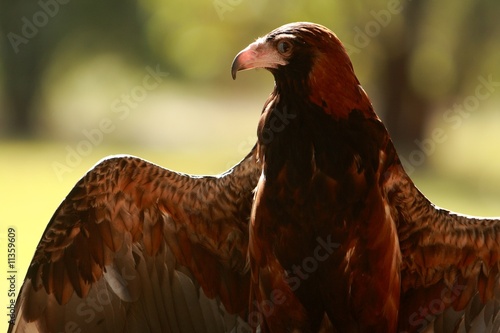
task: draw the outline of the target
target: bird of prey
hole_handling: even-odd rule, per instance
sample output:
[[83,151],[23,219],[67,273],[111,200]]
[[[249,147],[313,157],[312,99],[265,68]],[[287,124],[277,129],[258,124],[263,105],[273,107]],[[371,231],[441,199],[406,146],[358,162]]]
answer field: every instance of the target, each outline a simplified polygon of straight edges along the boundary
[[[328,320],[334,332],[420,332],[427,329],[437,332],[500,332],[500,296],[499,283],[500,221],[465,217],[435,207],[420,193],[404,170],[387,131],[376,114],[367,95],[358,82],[347,54],[339,39],[325,27],[308,23],[294,23],[283,26],[260,38],[238,54],[232,66],[233,77],[239,69],[266,68],[273,74],[276,86],[265,104],[258,128],[258,156],[263,169],[257,188],[253,206],[249,234],[249,257],[251,272],[251,304],[267,305],[269,314],[258,318],[262,331],[277,332],[317,332]],[[319,250],[324,243],[328,244],[329,255]]]
[[115,157],[103,161],[82,178],[56,211],[40,241],[15,308],[17,315],[8,332],[373,332],[377,333],[444,332],[500,333],[500,220],[462,216],[434,206],[415,186],[403,168],[388,133],[358,81],[347,54],[339,39],[327,28],[317,24],[300,22],[281,26],[243,49],[232,62],[232,76],[245,69],[264,68],[273,74],[276,86],[264,106],[257,130],[258,144],[241,163],[219,177],[196,177],[173,172],[134,157]]

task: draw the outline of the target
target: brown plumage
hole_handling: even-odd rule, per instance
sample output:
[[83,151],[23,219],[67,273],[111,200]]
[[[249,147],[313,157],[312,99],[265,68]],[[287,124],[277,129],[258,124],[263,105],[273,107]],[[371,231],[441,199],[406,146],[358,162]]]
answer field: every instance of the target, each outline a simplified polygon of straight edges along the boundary
[[219,177],[198,177],[176,173],[134,157],[112,157],[101,162],[78,182],[50,220],[32,261],[16,306],[17,317],[8,332],[246,332],[253,331],[270,332],[500,332],[500,290],[499,283],[500,221],[459,216],[434,206],[419,192],[405,172],[387,132],[358,81],[342,44],[329,29],[312,23],[293,23],[276,29],[241,51],[233,61],[232,72],[259,67],[269,69],[277,83],[265,105],[258,127],[258,145],[241,163]]
[[239,165],[217,177],[196,177],[170,171],[135,157],[112,157],[101,162],[79,181],[57,210],[46,229],[30,266],[16,306],[17,319],[8,332],[223,332],[247,326],[241,318],[246,316],[249,285],[249,276],[246,261],[248,237],[248,224],[254,188],[261,170],[252,151]]
[[[279,28],[251,44],[236,57],[232,67],[233,77],[239,69],[267,68],[275,77],[275,88],[265,104],[258,130],[258,157],[262,163],[263,172],[258,184],[251,219],[249,245],[251,276],[251,309],[260,309],[261,315],[255,319],[264,332],[316,332],[321,329],[336,332],[421,332],[426,329],[436,332],[485,332],[498,333],[500,329],[500,291],[499,284],[500,220],[462,217],[435,207],[419,192],[403,169],[387,131],[373,110],[369,99],[357,80],[348,57],[339,39],[325,27],[309,23],[293,23]],[[319,256],[318,247],[329,241],[330,254]]]

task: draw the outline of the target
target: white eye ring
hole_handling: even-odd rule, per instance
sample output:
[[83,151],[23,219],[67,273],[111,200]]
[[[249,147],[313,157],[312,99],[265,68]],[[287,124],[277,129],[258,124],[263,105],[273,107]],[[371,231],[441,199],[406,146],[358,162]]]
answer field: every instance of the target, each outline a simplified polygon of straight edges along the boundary
[[290,41],[286,40],[281,40],[283,41],[279,41],[277,45],[277,49],[280,54],[286,55],[290,54],[293,47],[293,45]]

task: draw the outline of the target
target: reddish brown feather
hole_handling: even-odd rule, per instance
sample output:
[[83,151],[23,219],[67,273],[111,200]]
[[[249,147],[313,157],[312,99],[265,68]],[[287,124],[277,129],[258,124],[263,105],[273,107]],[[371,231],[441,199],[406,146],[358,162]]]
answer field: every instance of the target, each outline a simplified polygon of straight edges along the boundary
[[478,288],[479,294],[483,303],[490,301],[494,295],[495,287],[499,282],[498,266],[494,266],[488,273],[487,275],[481,270],[478,277]]
[[[105,245],[102,233],[100,231],[100,225],[107,222],[101,222],[100,224],[94,223],[88,223],[86,226],[88,236],[86,236],[86,240],[89,249],[89,253],[91,256],[91,260],[89,259],[87,262],[83,261],[88,268],[90,260],[94,261],[99,266],[103,267],[105,263]],[[84,271],[90,271],[89,269],[85,269]],[[89,281],[87,276],[87,281]]]
[[92,261],[90,251],[86,242],[80,234],[74,240],[75,247],[80,251],[87,254],[86,256],[82,257],[78,260],[74,260],[79,256],[75,252],[76,249],[73,247],[67,249],[65,253],[64,260],[64,264],[66,268],[68,276],[68,282],[72,287],[78,296],[81,297],[83,296],[84,292],[83,280],[80,274],[80,267],[83,267],[82,263]]
[[115,252],[121,248],[123,241],[123,232],[124,231],[120,232],[114,227],[116,224],[112,222],[106,220],[97,225],[104,244],[111,250]]

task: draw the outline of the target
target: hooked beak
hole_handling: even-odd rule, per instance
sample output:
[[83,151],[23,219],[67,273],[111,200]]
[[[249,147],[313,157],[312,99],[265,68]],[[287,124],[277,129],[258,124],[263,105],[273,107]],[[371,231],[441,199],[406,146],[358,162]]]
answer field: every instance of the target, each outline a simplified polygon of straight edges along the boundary
[[272,68],[276,68],[281,65],[286,65],[287,63],[279,53],[262,38],[251,44],[237,54],[233,61],[231,69],[232,78],[236,80],[236,75],[238,71],[246,70],[256,68],[264,68],[268,69]]

